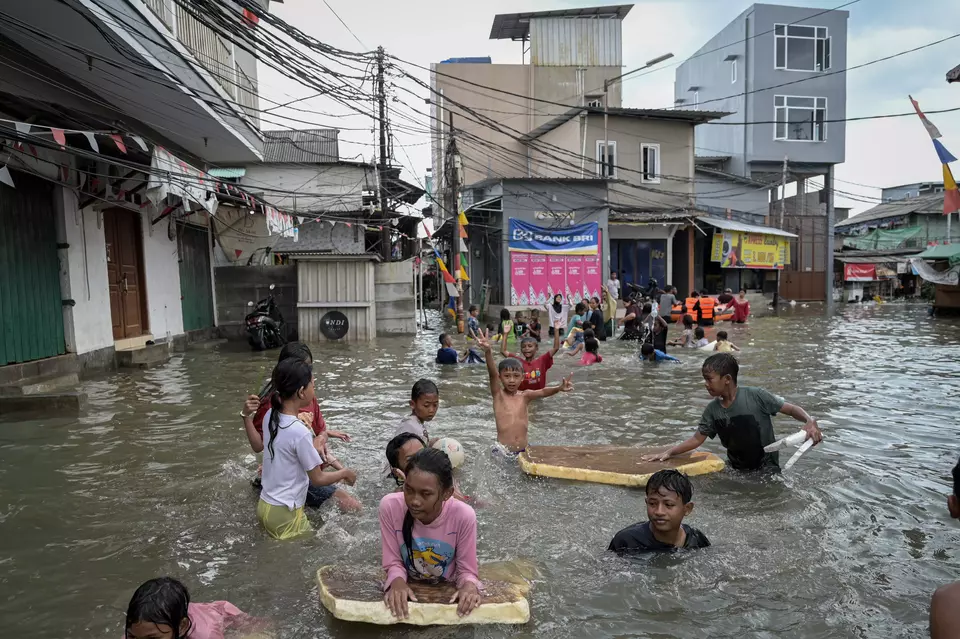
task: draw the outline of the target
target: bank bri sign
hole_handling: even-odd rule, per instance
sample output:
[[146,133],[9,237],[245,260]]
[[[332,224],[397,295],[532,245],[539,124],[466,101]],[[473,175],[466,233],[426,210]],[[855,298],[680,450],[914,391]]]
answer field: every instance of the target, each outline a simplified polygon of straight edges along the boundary
[[594,255],[598,253],[599,224],[595,222],[559,228],[544,228],[513,218],[509,218],[509,236],[508,245],[509,251],[517,251],[521,252],[574,255]]

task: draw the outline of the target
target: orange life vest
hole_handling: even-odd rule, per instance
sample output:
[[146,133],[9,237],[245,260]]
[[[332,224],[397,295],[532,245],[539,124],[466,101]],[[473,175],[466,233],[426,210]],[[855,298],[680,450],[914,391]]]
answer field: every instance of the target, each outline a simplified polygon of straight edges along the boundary
[[690,297],[685,299],[684,310],[685,314],[689,314],[695,317],[694,307],[700,298]]
[[701,319],[708,320],[712,320],[714,316],[714,308],[716,304],[716,300],[714,298],[707,296],[702,296],[699,298],[701,315]]

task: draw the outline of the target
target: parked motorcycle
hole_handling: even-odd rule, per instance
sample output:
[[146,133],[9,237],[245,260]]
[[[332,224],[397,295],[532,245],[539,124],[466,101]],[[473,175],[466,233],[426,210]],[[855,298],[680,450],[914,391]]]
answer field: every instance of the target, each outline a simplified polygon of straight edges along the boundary
[[266,297],[255,304],[251,301],[247,304],[254,309],[244,318],[250,346],[255,350],[265,350],[279,347],[287,343],[286,335],[287,328],[282,315],[274,299],[273,292],[275,285],[271,284],[269,288],[271,292]]

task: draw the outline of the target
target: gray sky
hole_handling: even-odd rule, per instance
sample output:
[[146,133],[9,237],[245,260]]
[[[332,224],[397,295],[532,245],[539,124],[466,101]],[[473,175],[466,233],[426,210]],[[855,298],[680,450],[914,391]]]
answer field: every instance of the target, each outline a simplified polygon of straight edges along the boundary
[[[271,3],[271,12],[319,40],[349,51],[371,50],[382,45],[388,53],[422,67],[451,57],[491,55],[494,63],[521,63],[520,43],[487,39],[494,14],[612,3],[536,0],[471,2],[420,0],[399,2],[382,0],[326,0],[364,46],[342,25],[322,0],[286,0],[284,4]],[[637,3],[623,23],[625,71],[642,66],[646,60],[671,51],[676,57],[645,76],[624,81],[624,106],[653,108],[673,106],[674,69],[752,3],[739,0],[664,0]],[[940,163],[918,118],[912,117],[847,123],[846,162],[838,167],[835,188],[867,201],[840,198],[836,203],[862,211],[872,206],[879,194],[878,187],[942,178]],[[926,111],[960,106],[960,85],[946,85],[944,73],[960,63],[960,38],[848,73],[848,117],[911,111],[907,95],[912,94]],[[914,3],[901,0],[861,0],[843,8],[849,12],[848,67],[938,40],[960,30],[937,17],[947,16],[951,0],[924,0],[921,12]],[[263,128],[309,128],[309,124],[282,121],[284,114],[322,126],[362,129],[341,132],[341,157],[372,157],[374,138],[371,120],[360,116],[332,117],[322,114],[347,114],[346,110],[323,99],[301,101],[297,106],[305,111],[276,110]],[[396,113],[392,120],[397,130],[394,160],[405,167],[404,178],[417,184],[430,166],[429,135],[399,128],[412,124]],[[260,65],[260,94],[278,102],[313,95],[315,91]],[[960,111],[928,116],[944,135],[941,141],[955,154],[960,154]],[[428,114],[427,91],[409,81],[398,81],[393,93],[411,107]],[[419,121],[418,129],[429,128],[429,120],[396,101],[392,107]],[[820,9],[836,8],[846,0],[814,1],[795,4]],[[428,83],[428,71],[404,65],[404,69]]]

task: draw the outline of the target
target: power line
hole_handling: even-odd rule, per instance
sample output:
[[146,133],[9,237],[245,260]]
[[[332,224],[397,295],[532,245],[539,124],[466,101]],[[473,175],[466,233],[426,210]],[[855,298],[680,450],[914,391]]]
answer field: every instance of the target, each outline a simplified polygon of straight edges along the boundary
[[328,0],[323,0],[324,3],[331,12],[338,20],[347,30],[361,46],[361,47],[368,48],[353,31],[337,13],[327,1]]

